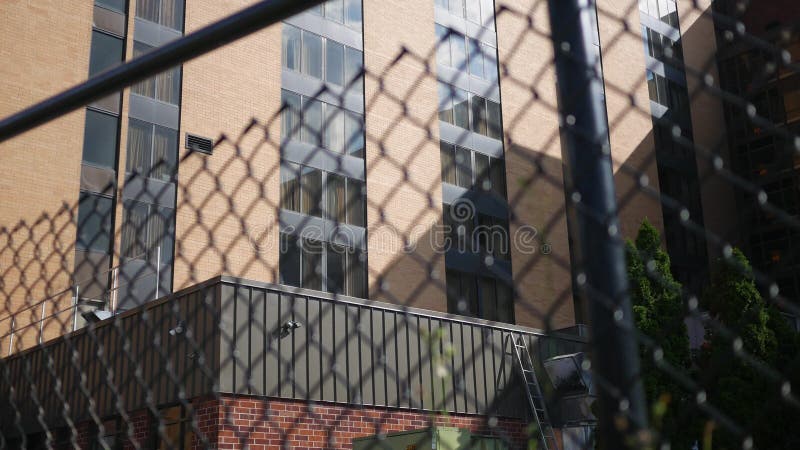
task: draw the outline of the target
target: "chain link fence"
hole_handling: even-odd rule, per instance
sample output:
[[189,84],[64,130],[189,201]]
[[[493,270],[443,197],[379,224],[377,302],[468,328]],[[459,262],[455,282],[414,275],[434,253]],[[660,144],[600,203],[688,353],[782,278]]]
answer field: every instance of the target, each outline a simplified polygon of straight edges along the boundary
[[[793,387],[799,382],[800,166],[800,16],[791,2],[607,0],[265,1],[249,5],[206,2],[95,1],[88,80],[28,109],[16,103],[0,123],[0,163],[8,167],[0,214],[0,448],[295,448],[792,449],[800,447],[798,400]],[[35,142],[52,143],[53,130],[77,134],[61,152],[27,153],[26,171],[14,155]],[[80,162],[78,181],[47,179],[52,167]],[[0,11],[25,16],[29,6],[10,1]],[[33,178],[44,184],[42,192],[23,193]]]

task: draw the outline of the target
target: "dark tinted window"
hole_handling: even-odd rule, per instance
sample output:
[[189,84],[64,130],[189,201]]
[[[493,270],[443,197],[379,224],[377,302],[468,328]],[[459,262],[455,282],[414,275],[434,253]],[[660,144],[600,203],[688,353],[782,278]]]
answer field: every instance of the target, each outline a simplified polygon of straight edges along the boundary
[[82,249],[104,252],[108,252],[110,247],[112,209],[113,203],[111,198],[104,197],[87,193],[81,193],[80,198],[78,212],[78,221],[77,225],[78,233],[77,246]]
[[83,161],[98,166],[110,168],[115,168],[118,124],[118,118],[110,115],[91,110],[86,110],[86,116],[85,131],[83,153]]
[[90,68],[89,75],[93,76],[107,69],[117,65],[122,61],[123,44],[123,40],[119,38],[97,31],[92,31],[90,63]]
[[125,12],[126,0],[95,0],[95,4],[101,6],[114,10],[121,12]]

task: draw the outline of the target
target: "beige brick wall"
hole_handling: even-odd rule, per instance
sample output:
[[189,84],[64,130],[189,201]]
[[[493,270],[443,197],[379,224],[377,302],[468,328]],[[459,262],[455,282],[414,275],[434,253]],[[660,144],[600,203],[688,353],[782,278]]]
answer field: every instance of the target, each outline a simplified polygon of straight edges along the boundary
[[[687,84],[690,97],[694,139],[696,145],[699,150],[696,157],[700,183],[704,226],[710,232],[730,242],[737,239],[735,218],[737,214],[733,186],[713,170],[712,157],[719,156],[723,161],[726,168],[730,169],[730,156],[726,136],[726,127],[722,102],[719,97],[712,94],[698,73],[710,75],[715,82],[715,86],[719,88],[719,77],[716,62],[717,47],[710,0],[695,1],[681,0],[678,3],[684,55],[684,61],[687,67]],[[721,253],[721,248],[709,242],[708,253],[711,264]]]
[[[280,106],[281,70],[281,26],[274,25],[268,28],[184,65],[181,117],[179,180],[176,227],[177,241],[174,286],[176,290],[220,274],[226,274],[270,282],[276,281],[278,250],[277,208],[279,204],[279,160],[280,122],[277,117]],[[188,33],[237,11],[254,2],[239,0],[188,3],[186,13],[186,29]],[[189,154],[184,147],[185,132],[213,138],[224,137],[212,156]],[[260,124],[244,133],[253,118]]]
[[[77,204],[85,111],[78,110],[6,142],[0,144],[0,163],[5,175],[0,180],[0,311],[0,318],[68,287],[73,261],[75,230],[69,211]],[[5,117],[87,79],[92,19],[92,6],[90,1],[68,0],[52,1],[5,0],[0,3],[0,57],[4,62],[0,67],[0,117]],[[22,335],[16,335],[17,343],[27,347],[38,338],[38,330],[27,329]],[[37,310],[33,317],[26,312],[17,317],[17,328],[40,316]],[[0,356],[7,352],[7,338],[0,338]],[[8,321],[0,321],[0,335],[5,335],[8,329]],[[68,297],[56,296],[58,304],[68,301]]]
[[[430,233],[442,219],[441,194],[441,165],[438,142],[437,95],[435,69],[433,0],[364,0],[364,24],[365,67],[369,75],[365,81],[367,149],[366,147],[368,247],[370,298],[446,312],[446,297],[444,287],[444,255],[432,252]],[[402,251],[407,242],[416,247],[411,253]]]

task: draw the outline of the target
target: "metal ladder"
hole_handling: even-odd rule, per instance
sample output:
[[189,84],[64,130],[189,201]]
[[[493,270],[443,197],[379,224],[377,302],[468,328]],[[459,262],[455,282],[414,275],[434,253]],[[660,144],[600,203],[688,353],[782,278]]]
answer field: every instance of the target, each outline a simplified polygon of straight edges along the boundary
[[524,336],[511,337],[518,368],[526,387],[525,390],[530,407],[536,420],[544,450],[558,450],[558,446],[546,408],[545,400],[542,394],[540,385],[535,374],[533,363],[528,347],[525,342]]

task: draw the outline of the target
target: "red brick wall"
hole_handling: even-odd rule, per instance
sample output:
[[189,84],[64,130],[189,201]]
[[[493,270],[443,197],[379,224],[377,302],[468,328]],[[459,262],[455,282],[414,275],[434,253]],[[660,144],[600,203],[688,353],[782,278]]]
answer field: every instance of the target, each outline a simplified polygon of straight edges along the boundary
[[[434,425],[465,428],[476,434],[500,436],[511,440],[514,449],[528,448],[526,431],[527,425],[524,421],[504,418],[489,421],[488,416],[456,414],[437,414],[396,409],[371,407],[356,408],[326,403],[319,403],[312,406],[303,401],[259,398],[239,396],[224,396],[219,399],[196,399],[192,401],[198,430],[205,436],[205,442],[195,434],[190,448],[194,450],[206,449],[206,441],[211,448],[226,449],[273,450],[296,449],[350,449],[354,438],[370,436],[377,434],[422,429]],[[144,410],[130,414],[134,438],[140,448],[149,448],[152,436],[148,436],[152,429],[148,412]],[[78,425],[79,434],[78,439],[80,448],[90,448],[89,444],[93,439],[91,422]],[[128,450],[135,448],[134,443],[126,440],[123,449]]]
[[490,427],[486,416],[452,414],[446,415],[434,415],[429,413],[383,408],[356,408],[330,404],[317,404],[312,407],[301,401],[274,400],[244,397],[223,397],[219,405],[217,418],[219,430],[218,449],[240,449],[247,445],[250,450],[277,450],[287,448],[320,449],[352,449],[352,439],[383,433],[422,429],[434,424],[469,429],[474,433],[503,436],[512,440],[515,448],[527,448],[525,431],[526,425],[522,420],[498,419],[494,426]]

